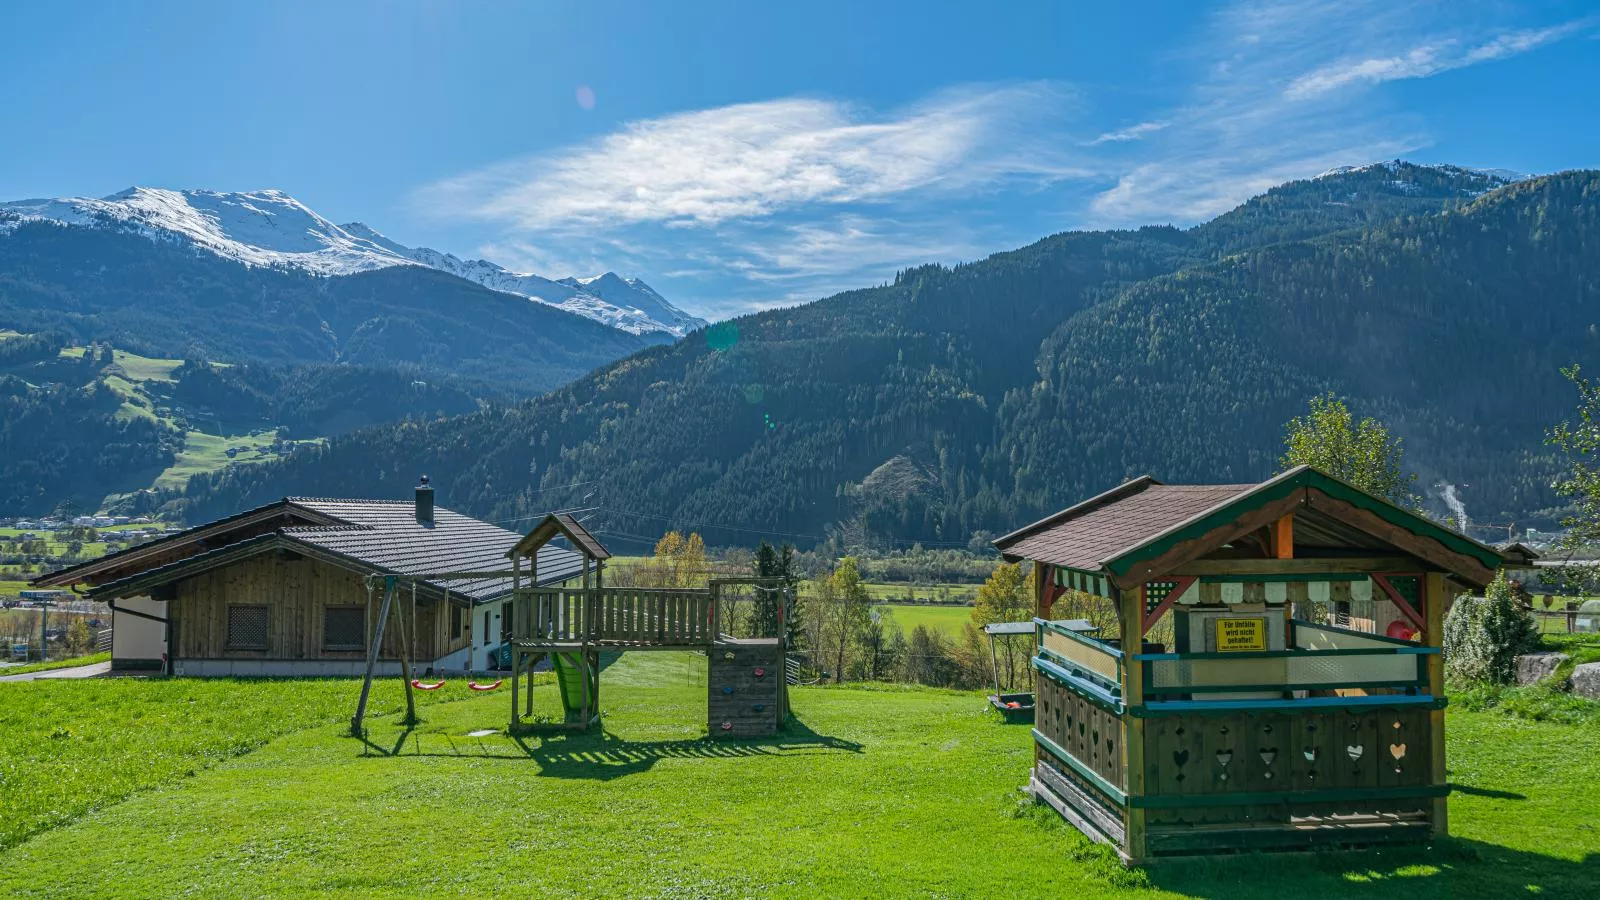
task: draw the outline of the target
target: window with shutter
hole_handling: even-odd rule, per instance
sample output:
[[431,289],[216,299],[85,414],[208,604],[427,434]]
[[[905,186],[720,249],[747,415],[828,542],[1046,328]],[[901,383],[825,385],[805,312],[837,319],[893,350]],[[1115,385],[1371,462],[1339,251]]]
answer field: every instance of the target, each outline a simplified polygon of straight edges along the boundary
[[227,609],[227,648],[237,650],[266,650],[268,646],[268,607],[264,605],[230,605]]
[[330,651],[359,651],[365,649],[365,609],[360,606],[329,606],[324,609],[323,649]]

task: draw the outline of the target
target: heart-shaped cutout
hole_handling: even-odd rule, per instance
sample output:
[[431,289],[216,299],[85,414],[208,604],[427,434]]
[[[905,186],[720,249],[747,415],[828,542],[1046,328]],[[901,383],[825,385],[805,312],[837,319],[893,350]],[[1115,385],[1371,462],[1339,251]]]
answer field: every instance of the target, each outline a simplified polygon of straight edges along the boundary
[[1305,759],[1309,762],[1315,762],[1318,758],[1320,754],[1320,748],[1314,747],[1307,747],[1309,748],[1304,748],[1302,752]]
[[1180,768],[1184,766],[1189,759],[1189,751],[1185,749],[1174,750],[1172,755],[1175,764]]
[[1219,765],[1225,768],[1232,762],[1233,754],[1231,750],[1223,750],[1216,753],[1216,758]]
[[1397,761],[1403,758],[1406,754],[1407,746],[1403,743],[1392,744],[1388,747],[1392,757]]
[[1265,748],[1260,751],[1260,757],[1265,765],[1272,766],[1278,754],[1277,748]]
[[1359,744],[1349,745],[1345,749],[1351,761],[1359,761],[1364,754],[1364,746]]

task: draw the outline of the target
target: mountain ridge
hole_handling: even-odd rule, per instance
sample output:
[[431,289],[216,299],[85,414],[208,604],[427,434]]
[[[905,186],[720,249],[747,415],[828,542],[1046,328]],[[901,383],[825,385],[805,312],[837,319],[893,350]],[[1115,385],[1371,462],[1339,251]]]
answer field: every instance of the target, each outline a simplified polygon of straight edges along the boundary
[[[792,535],[856,534],[901,541],[965,542],[972,534],[1008,528],[1129,477],[1150,472],[1171,479],[1256,479],[1272,472],[1283,426],[1312,395],[1331,390],[1397,425],[1420,472],[1475,485],[1471,501],[1492,516],[1533,514],[1553,504],[1543,432],[1562,412],[1559,365],[1598,355],[1590,340],[1599,231],[1582,199],[1600,189],[1600,173],[1577,173],[1485,187],[1483,174],[1400,164],[1286,183],[1196,228],[1063,233],[969,264],[907,268],[888,284],[728,321],[678,344],[645,350],[529,403],[461,417],[353,434],[277,463],[195,480],[189,501],[197,518],[233,512],[293,484],[318,491],[327,483],[380,487],[426,469],[460,509],[497,517],[528,515],[584,499],[561,490],[582,482],[599,530],[622,536],[673,527],[702,529],[710,540],[740,540],[755,532]],[[1485,349],[1448,348],[1451,334],[1488,341],[1506,356],[1506,383],[1432,359],[1442,351],[1476,361]],[[901,479],[908,490],[880,491],[873,475],[898,458],[913,460],[925,477]],[[1531,318],[1520,311],[1524,291],[1535,285],[1549,300],[1549,310]],[[1471,328],[1453,323],[1447,290],[1470,300]],[[1483,398],[1447,396],[1452,379],[1472,384]],[[1496,425],[1516,437],[1487,439]]]
[[639,279],[617,279],[610,298],[584,289],[581,279],[552,280],[530,273],[515,273],[487,260],[466,260],[436,250],[403,246],[363,223],[335,224],[285,192],[276,189],[236,192],[135,187],[101,198],[74,197],[0,202],[0,233],[26,221],[45,220],[71,226],[123,228],[156,240],[188,242],[200,249],[251,266],[295,269],[326,277],[339,277],[399,266],[420,266],[441,270],[489,288],[557,307],[633,334],[675,339],[706,323],[676,308]]

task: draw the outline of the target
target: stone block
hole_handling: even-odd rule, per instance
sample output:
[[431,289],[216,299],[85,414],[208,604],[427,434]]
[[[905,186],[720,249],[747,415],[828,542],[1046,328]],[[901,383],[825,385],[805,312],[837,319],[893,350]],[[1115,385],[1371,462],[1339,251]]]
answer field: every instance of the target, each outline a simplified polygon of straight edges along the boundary
[[1573,670],[1571,681],[1571,689],[1574,694],[1593,700],[1600,700],[1600,662],[1581,664]]
[[1533,684],[1554,674],[1559,667],[1571,658],[1566,654],[1557,652],[1543,652],[1518,656],[1516,662],[1516,680],[1519,685]]

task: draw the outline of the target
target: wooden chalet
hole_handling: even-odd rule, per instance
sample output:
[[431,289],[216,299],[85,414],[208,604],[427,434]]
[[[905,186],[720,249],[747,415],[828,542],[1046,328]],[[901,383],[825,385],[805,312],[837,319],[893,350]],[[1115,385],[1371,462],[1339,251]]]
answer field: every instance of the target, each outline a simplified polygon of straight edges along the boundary
[[[292,497],[35,579],[39,587],[69,587],[112,605],[114,670],[155,670],[181,675],[352,675],[362,673],[375,613],[371,576],[445,572],[494,574],[506,569],[506,558],[522,535],[434,505],[432,488],[423,480],[411,501]],[[491,668],[491,656],[509,637],[512,577],[465,580],[408,579],[400,602],[407,627],[405,648],[418,671]],[[584,559],[572,550],[547,546],[538,551],[538,585],[558,585],[581,573]],[[379,671],[399,671],[400,631],[390,628],[379,650]]]
[[[1035,578],[1037,703],[1031,790],[1085,834],[1113,845],[1126,861],[1219,850],[1282,849],[1426,840],[1447,832],[1441,621],[1455,591],[1486,586],[1503,560],[1495,550],[1306,466],[1256,485],[1170,485],[1141,477],[994,541],[1007,560],[1032,562]],[[1083,617],[1101,626],[1092,636],[1061,621]]]

